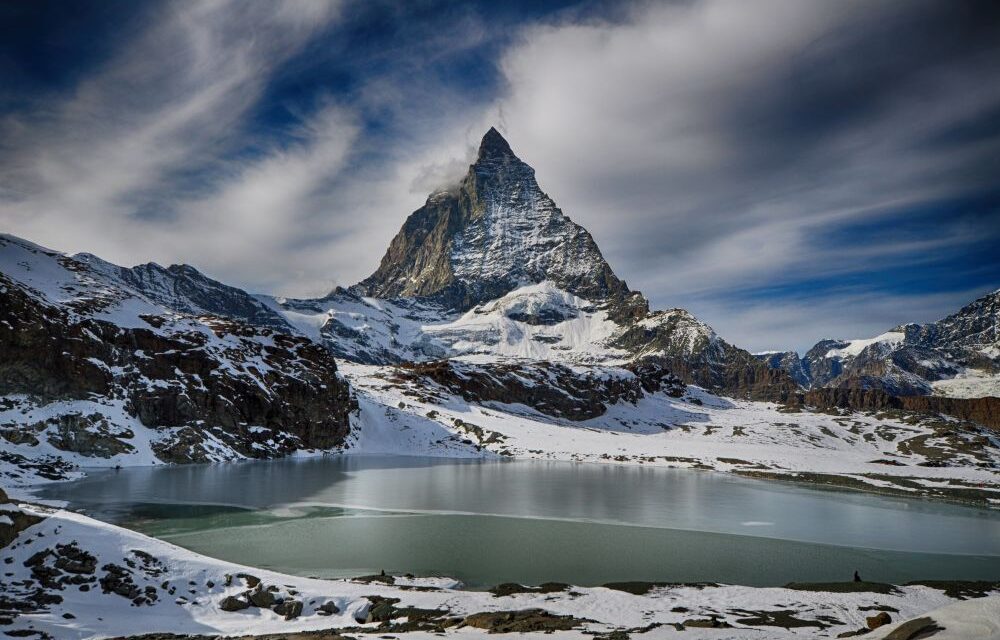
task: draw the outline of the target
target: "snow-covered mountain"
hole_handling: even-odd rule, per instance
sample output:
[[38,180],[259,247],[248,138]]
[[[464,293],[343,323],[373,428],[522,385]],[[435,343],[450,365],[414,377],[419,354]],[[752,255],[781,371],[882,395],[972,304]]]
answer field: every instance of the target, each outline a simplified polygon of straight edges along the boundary
[[440,303],[444,308],[464,311],[526,285],[548,281],[562,290],[592,301],[603,301],[629,294],[626,284],[617,278],[588,232],[568,218],[539,187],[533,169],[517,157],[501,134],[492,127],[482,139],[477,159],[457,186],[430,194],[424,206],[411,214],[391,243],[376,272],[353,288],[357,293],[379,298],[425,298]]
[[[355,406],[347,384],[339,377],[334,360],[327,350],[298,334],[251,296],[211,280],[188,267],[166,269],[147,265],[129,271],[89,256],[69,257],[11,236],[0,236],[0,355],[0,471],[9,475],[25,471],[57,477],[67,464],[101,465],[271,457],[310,447],[330,448],[343,442],[349,430],[348,415]],[[205,313],[207,306],[232,311],[230,317]],[[267,325],[285,325],[284,333]]]
[[979,298],[945,319],[925,324],[905,324],[872,338],[847,340],[821,340],[800,359],[793,351],[776,358],[772,355],[758,355],[772,367],[787,370],[806,388],[852,388],[881,390],[894,395],[939,395],[962,398],[993,396],[1000,397],[1000,289]]
[[533,168],[518,158],[502,135],[491,127],[482,140],[476,160],[457,186],[430,194],[424,206],[408,216],[374,274],[349,289],[338,289],[322,299],[300,300],[260,297],[261,301],[306,335],[321,340],[338,356],[355,362],[381,364],[463,357],[512,358],[551,362],[619,365],[644,359],[657,359],[687,382],[727,393],[780,399],[797,390],[795,382],[757,362],[749,353],[730,344],[685,310],[651,311],[648,301],[616,276],[589,233],[563,213],[539,187]]
[[73,259],[86,265],[90,271],[118,284],[124,288],[136,291],[155,303],[175,312],[193,315],[214,315],[234,319],[251,325],[271,328],[281,331],[288,331],[290,327],[284,319],[255,297],[240,289],[229,286],[209,278],[190,265],[182,264],[164,267],[152,262],[129,268],[115,265],[91,254],[82,253],[74,255]]

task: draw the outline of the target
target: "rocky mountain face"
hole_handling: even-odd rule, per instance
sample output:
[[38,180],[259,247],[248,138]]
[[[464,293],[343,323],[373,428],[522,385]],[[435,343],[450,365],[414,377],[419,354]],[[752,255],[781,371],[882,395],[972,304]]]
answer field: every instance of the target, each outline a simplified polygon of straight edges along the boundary
[[[348,415],[356,406],[328,350],[305,337],[214,315],[193,315],[182,310],[194,297],[186,297],[178,308],[165,307],[154,297],[126,286],[128,269],[109,277],[108,264],[68,257],[9,236],[0,236],[0,417],[0,437],[7,442],[0,455],[17,466],[14,458],[68,460],[78,464],[108,465],[114,460],[140,459],[179,462],[274,457],[305,448],[331,448],[343,442],[349,430]],[[207,283],[200,296],[229,289],[185,269],[176,271],[183,280]]]
[[962,366],[987,370],[991,372],[1000,372],[1000,289],[970,303],[957,312],[939,321],[923,325],[907,324],[894,330],[904,333],[904,344],[936,350]]
[[771,369],[779,369],[787,371],[791,378],[800,386],[807,389],[811,383],[811,378],[807,366],[807,361],[799,357],[798,353],[794,351],[785,351],[783,352],[770,352],[753,354],[757,359],[763,362]]
[[499,132],[491,127],[482,140],[477,158],[457,187],[432,193],[423,207],[410,215],[392,242],[375,273],[354,287],[359,292],[378,298],[418,297],[432,299],[450,309],[465,311],[480,303],[495,299],[527,283],[552,282],[561,289],[592,301],[604,300],[629,293],[626,284],[617,278],[588,232],[564,215],[536,181],[534,169],[519,159]]
[[626,402],[634,404],[649,393],[663,392],[673,397],[682,397],[687,389],[680,379],[651,362],[644,362],[619,369],[600,367],[580,369],[557,363],[502,362],[489,367],[453,360],[441,360],[424,363],[412,363],[401,366],[399,376],[414,382],[429,380],[470,402],[524,405],[544,415],[578,421],[591,419],[603,415],[611,405]]
[[129,268],[115,265],[90,254],[75,254],[73,259],[86,265],[90,271],[115,282],[124,287],[138,292],[155,303],[175,312],[192,315],[213,315],[228,318],[248,324],[288,332],[291,327],[284,319],[255,297],[240,289],[226,285],[207,277],[190,265],[182,264],[163,267],[155,263],[149,263]]
[[871,339],[820,341],[800,359],[794,352],[762,358],[770,367],[787,371],[806,389],[834,388],[872,390],[895,396],[943,395],[964,398],[1000,396],[1000,291],[995,291],[974,301],[957,312],[939,321],[925,324],[905,324]]

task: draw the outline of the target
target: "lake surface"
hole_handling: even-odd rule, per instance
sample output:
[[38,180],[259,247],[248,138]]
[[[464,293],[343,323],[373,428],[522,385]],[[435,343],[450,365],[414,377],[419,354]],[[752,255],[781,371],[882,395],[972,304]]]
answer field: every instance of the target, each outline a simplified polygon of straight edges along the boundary
[[1000,512],[932,502],[808,488],[797,485],[744,479],[717,473],[632,466],[530,461],[484,461],[382,456],[329,456],[318,458],[230,464],[143,468],[95,472],[82,481],[51,485],[40,496],[69,502],[70,506],[213,557],[299,575],[337,577],[386,572],[453,576],[476,588],[508,581],[532,584],[553,580],[589,586],[617,580],[710,581],[773,587],[792,581],[849,581],[855,568],[868,580],[898,582],[916,579],[1000,579]]

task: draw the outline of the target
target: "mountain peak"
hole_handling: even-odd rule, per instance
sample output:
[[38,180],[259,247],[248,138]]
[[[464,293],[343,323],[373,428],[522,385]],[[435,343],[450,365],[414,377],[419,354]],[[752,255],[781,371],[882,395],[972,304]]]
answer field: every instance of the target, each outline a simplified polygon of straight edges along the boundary
[[478,154],[478,160],[493,159],[503,157],[512,157],[516,158],[508,142],[496,128],[491,126],[482,139]]
[[614,275],[588,231],[568,218],[538,185],[533,168],[515,156],[505,138],[492,126],[482,138],[479,156],[457,188],[432,194],[423,207],[410,215],[388,249],[375,273],[357,285],[354,291],[381,298],[414,297],[433,298],[449,307],[464,311],[526,285],[548,282],[591,303],[627,295],[628,287]]

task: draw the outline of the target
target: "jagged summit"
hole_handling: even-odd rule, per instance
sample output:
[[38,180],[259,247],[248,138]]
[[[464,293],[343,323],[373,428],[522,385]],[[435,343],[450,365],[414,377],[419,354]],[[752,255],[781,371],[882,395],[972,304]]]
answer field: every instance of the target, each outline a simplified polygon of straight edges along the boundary
[[510,157],[517,159],[508,142],[495,127],[491,127],[482,138],[477,158],[481,160],[505,157]]
[[353,288],[356,293],[384,298],[409,297],[431,299],[462,312],[525,285],[550,281],[565,290],[595,303],[628,294],[628,287],[613,273],[590,234],[567,217],[537,183],[534,169],[517,157],[504,137],[493,127],[483,137],[477,158],[456,188],[432,193],[423,207],[411,214],[391,243],[376,272]]

